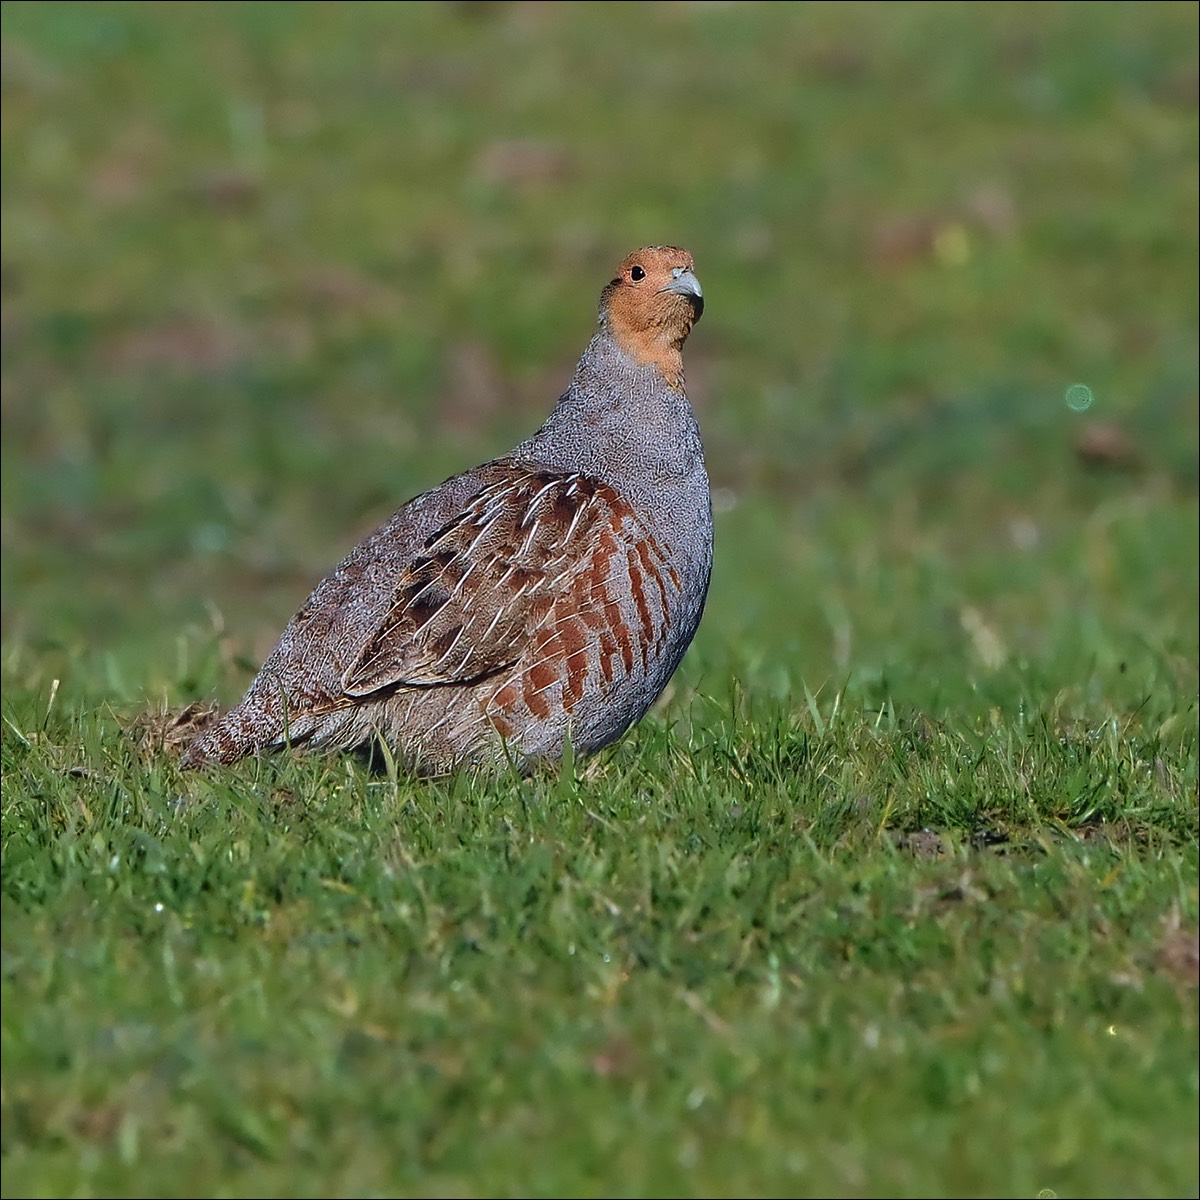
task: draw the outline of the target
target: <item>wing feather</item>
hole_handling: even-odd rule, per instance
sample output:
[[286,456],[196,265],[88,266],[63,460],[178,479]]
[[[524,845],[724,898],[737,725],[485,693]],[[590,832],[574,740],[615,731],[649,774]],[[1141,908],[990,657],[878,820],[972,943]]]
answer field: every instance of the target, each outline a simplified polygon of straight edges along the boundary
[[586,564],[589,535],[598,521],[609,519],[616,496],[606,484],[579,474],[522,470],[477,492],[462,512],[426,541],[424,549],[401,570],[390,609],[344,674],[341,685],[348,696],[359,698],[388,687],[461,684],[488,677],[516,663],[578,568]]

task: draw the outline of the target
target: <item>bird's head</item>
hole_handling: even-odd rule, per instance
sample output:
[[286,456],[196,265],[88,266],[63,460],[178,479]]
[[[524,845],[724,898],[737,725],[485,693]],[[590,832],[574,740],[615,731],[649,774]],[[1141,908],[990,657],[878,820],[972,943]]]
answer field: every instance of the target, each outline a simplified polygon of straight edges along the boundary
[[623,351],[640,364],[657,366],[672,387],[682,388],[681,349],[691,329],[703,312],[703,293],[694,272],[694,259],[689,251],[676,247],[650,246],[631,253],[620,264],[615,275],[602,291],[600,305],[600,324]]

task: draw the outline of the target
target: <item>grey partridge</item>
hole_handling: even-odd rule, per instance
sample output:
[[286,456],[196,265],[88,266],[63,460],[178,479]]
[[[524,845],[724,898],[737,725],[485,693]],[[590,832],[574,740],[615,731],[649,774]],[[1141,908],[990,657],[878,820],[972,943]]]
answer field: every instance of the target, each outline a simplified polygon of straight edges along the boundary
[[184,767],[233,762],[244,756],[289,745],[337,750],[365,746],[381,738],[406,768],[429,775],[463,765],[514,764],[522,769],[563,755],[568,739],[576,755],[592,753],[616,740],[648,711],[679,664],[701,619],[712,567],[711,499],[698,424],[685,392],[681,347],[704,307],[690,252],[654,245],[628,255],[601,293],[598,326],[566,390],[541,428],[512,452],[452,478],[407,503],[326,576],[289,623],[241,702],[201,732],[183,753]]

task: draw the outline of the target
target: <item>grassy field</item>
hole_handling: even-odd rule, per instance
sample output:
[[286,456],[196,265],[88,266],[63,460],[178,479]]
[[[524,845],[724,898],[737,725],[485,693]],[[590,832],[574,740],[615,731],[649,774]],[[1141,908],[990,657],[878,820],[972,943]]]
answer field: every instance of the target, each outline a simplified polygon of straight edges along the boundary
[[[4,1196],[1196,1195],[1197,1155],[1198,686],[1197,7],[1193,4],[6,4],[3,8],[3,472],[2,1171]],[[510,445],[542,419],[590,334],[600,285],[626,250],[658,240],[692,248],[708,305],[687,352],[716,493],[718,564],[697,643],[651,718],[595,761],[528,779],[411,781],[346,758],[278,757],[195,777],[137,734],[145,714],[238,695],[315,578],[408,496]]]

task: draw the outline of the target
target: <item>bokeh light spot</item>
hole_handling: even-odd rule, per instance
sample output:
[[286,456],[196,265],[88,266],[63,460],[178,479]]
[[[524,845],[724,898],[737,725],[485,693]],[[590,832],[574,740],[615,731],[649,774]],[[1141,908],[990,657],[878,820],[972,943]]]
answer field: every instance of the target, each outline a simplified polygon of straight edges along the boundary
[[1066,403],[1071,410],[1077,412],[1083,412],[1090,408],[1095,400],[1092,390],[1086,385],[1079,382],[1068,387],[1066,394]]

